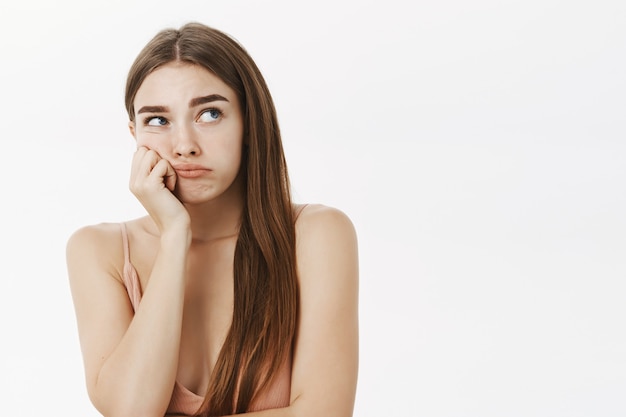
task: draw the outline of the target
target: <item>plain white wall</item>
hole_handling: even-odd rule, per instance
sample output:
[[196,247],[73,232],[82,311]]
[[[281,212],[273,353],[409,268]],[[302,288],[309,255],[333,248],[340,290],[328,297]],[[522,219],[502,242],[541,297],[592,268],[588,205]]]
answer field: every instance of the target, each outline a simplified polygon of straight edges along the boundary
[[229,32],[243,43],[263,71],[276,101],[296,200],[337,206],[353,219],[360,237],[361,273],[361,367],[355,416],[499,417],[504,416],[626,416],[626,219],[626,81],[626,3],[622,1],[530,0],[525,1],[449,0],[427,2],[389,1],[140,1],[13,1],[0,4],[1,244],[0,316],[2,333],[0,370],[2,415],[41,415],[96,416],[84,389],[81,359],[64,261],[65,241],[74,230],[85,224],[120,221],[144,214],[126,187],[133,144],[126,127],[123,100],[124,77],[138,50],[160,29],[196,20]]

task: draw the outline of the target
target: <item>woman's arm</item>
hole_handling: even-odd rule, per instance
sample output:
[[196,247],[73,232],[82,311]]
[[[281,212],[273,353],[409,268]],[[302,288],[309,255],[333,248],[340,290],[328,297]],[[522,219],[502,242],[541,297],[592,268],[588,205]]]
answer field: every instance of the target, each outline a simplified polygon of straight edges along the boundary
[[295,415],[301,417],[315,416],[336,417],[352,417],[356,390],[358,367],[358,257],[356,233],[350,220],[341,211],[321,206],[309,206],[302,212],[297,225],[297,254],[300,289],[300,311],[292,374],[292,407]]
[[81,229],[70,238],[67,248],[68,269],[84,363],[88,393],[94,405],[104,416],[163,417],[171,397],[177,370],[184,301],[185,273],[188,249],[191,242],[188,213],[172,193],[175,181],[174,171],[169,164],[148,148],[139,148],[133,159],[130,188],[147,210],[160,232],[160,243],[149,279],[140,303],[133,314],[126,290],[120,278],[123,264],[121,234],[118,225],[101,225]]
[[352,223],[341,211],[322,206],[307,206],[298,218],[297,227],[297,256],[300,287],[300,311],[292,371],[291,394],[291,403],[289,407],[245,414],[250,417],[350,417],[353,413],[358,371],[358,262],[356,234]]
[[171,397],[177,368],[184,296],[184,271],[186,255],[185,243],[186,239],[183,233],[164,235],[153,268],[149,283],[134,315],[124,286],[119,278],[119,261],[115,263],[113,254],[121,252],[121,237],[118,225],[83,227],[68,241],[67,254],[68,269],[84,363],[88,393],[93,404],[105,416],[163,416]]

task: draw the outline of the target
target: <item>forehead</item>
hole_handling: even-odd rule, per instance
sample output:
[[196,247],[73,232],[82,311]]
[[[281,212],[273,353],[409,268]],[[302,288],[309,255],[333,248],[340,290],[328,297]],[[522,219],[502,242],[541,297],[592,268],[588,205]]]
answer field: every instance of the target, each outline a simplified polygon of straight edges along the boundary
[[136,109],[141,105],[174,105],[178,103],[188,103],[191,99],[211,94],[219,94],[225,97],[232,103],[237,103],[236,93],[217,76],[201,66],[186,63],[175,62],[164,65],[156,69],[145,78],[137,92],[134,102]]

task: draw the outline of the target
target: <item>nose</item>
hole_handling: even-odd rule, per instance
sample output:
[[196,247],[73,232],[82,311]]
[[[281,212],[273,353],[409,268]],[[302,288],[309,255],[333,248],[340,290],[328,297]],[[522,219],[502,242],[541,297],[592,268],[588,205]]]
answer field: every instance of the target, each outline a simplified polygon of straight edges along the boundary
[[193,128],[185,126],[179,126],[175,133],[174,138],[173,151],[177,156],[182,157],[196,156],[200,154],[200,148],[196,137]]

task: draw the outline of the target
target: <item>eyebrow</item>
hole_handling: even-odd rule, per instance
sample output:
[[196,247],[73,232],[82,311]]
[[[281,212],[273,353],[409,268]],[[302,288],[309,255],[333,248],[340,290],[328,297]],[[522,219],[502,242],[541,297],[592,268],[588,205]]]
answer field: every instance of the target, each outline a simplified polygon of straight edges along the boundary
[[216,101],[224,101],[229,102],[229,100],[222,96],[218,94],[212,94],[206,96],[194,98],[195,99],[190,100],[189,105],[190,108],[195,107],[199,105],[208,103]]
[[137,112],[137,114],[146,113],[165,113],[169,111],[168,107],[162,106],[145,106],[140,108]]
[[[205,96],[195,98],[189,101],[189,106],[190,108],[198,106],[204,104],[216,101],[224,101],[229,102],[229,100],[222,96],[218,94],[213,94]],[[146,113],[165,113],[169,112],[169,108],[165,106],[142,106],[137,112],[137,114]]]

